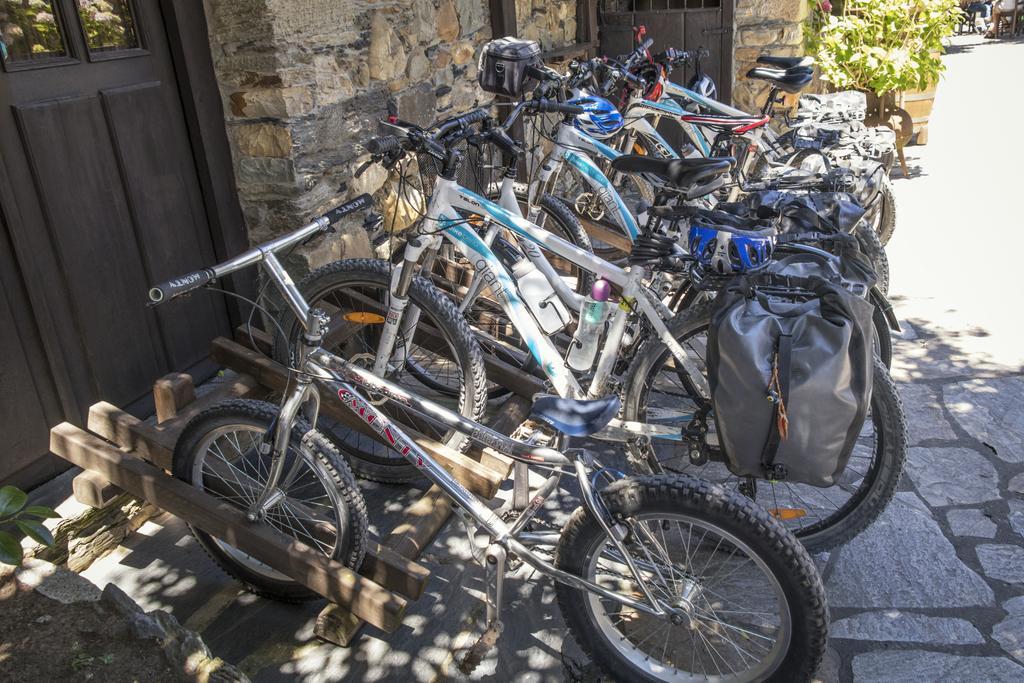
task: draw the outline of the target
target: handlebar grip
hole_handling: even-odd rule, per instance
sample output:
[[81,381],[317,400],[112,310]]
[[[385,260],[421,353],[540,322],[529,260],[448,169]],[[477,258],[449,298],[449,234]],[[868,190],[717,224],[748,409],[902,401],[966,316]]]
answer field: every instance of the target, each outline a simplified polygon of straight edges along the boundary
[[653,45],[654,41],[653,39],[648,37],[643,41],[637,49],[641,53],[646,51]]
[[383,155],[398,150],[401,146],[399,139],[393,135],[384,135],[386,136],[374,137],[365,143],[365,147],[368,152],[374,155]]
[[583,114],[586,110],[582,107],[575,105],[567,104],[545,99],[541,99],[536,101],[535,107],[536,111],[542,112],[561,113],[576,115]]
[[517,157],[522,155],[524,151],[517,143],[500,128],[495,128],[489,132],[489,136],[492,142],[501,149],[511,155]]
[[205,286],[211,282],[214,278],[213,272],[209,269],[204,269],[187,274],[152,287],[149,291],[149,299],[154,304],[159,304]]
[[459,117],[458,119],[462,126],[468,126],[482,121],[488,118],[489,114],[487,110],[482,108],[479,108]]
[[372,205],[372,197],[365,193],[352,200],[325,213],[323,216],[330,224],[334,224],[343,217],[354,212]]

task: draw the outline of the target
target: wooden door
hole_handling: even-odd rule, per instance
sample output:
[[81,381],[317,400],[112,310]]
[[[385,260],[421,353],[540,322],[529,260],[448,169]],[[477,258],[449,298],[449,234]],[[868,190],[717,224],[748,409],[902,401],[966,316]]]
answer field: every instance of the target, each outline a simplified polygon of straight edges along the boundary
[[[717,86],[720,101],[730,103],[733,77],[732,68],[734,0],[603,0],[599,20],[600,41],[602,54],[613,56],[627,52],[633,48],[632,26],[646,25],[648,36],[654,40],[653,51],[659,51],[669,47],[688,49],[703,47],[709,50],[710,58],[701,62],[702,70],[713,78]],[[673,72],[671,80],[684,85],[693,75],[693,68]]]
[[215,260],[213,242],[160,4],[146,0],[0,0],[0,215],[0,265],[4,270],[0,311],[0,429],[5,436],[0,458],[0,478],[29,486],[50,474],[60,463],[39,459],[47,452],[48,426],[64,418],[81,424],[91,403],[102,400],[144,411],[153,380],[171,369],[189,370],[205,359],[211,338],[230,329],[224,302],[202,293],[180,304],[152,310],[145,306],[148,285]]

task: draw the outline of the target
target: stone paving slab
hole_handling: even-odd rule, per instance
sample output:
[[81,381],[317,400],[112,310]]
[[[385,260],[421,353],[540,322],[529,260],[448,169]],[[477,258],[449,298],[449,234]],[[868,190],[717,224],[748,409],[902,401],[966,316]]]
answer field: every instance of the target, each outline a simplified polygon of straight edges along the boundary
[[890,652],[884,651],[858,655],[854,658],[852,666],[854,679],[864,683],[920,683],[924,681],[984,681],[990,683],[1018,683],[1024,679],[1024,668],[1005,658],[965,656],[918,650]]
[[928,509],[914,493],[897,493],[894,500],[871,527],[837,551],[826,583],[830,607],[883,608],[916,608],[987,606],[994,604],[994,593],[984,580],[960,560],[953,545],[944,535]]
[[979,631],[969,622],[963,619],[948,617],[936,617],[893,610],[865,612],[833,622],[830,629],[830,638],[874,641],[962,645],[982,644],[986,641]]

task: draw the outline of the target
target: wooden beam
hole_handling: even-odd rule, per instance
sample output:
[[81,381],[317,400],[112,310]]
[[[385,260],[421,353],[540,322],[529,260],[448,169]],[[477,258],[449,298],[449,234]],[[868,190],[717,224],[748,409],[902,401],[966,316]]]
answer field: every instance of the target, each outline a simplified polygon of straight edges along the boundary
[[[426,450],[464,485],[476,494],[489,498],[494,496],[504,478],[504,474],[496,472],[459,452],[411,430],[402,429],[419,445]],[[225,338],[216,338],[211,354],[216,361],[235,370],[255,377],[261,384],[275,391],[282,391],[287,384],[288,374],[285,368],[272,360]],[[375,439],[381,438],[339,402],[336,396],[326,393],[321,386],[321,413]]]
[[[430,573],[428,569],[384,547],[374,538],[368,542],[363,563],[358,570],[359,574],[407,597],[416,599],[421,596]],[[214,493],[226,496],[236,496],[240,493],[253,500],[261,493],[262,485],[243,471],[232,467],[227,462],[210,460],[207,465],[215,476],[206,478],[205,486]],[[337,536],[337,531],[332,521],[323,517],[297,501],[289,499],[289,506],[300,514],[294,521],[312,538],[327,545],[333,544]],[[313,524],[304,524],[298,520],[307,517]]]
[[611,230],[606,227],[599,224],[584,217],[579,217],[584,228],[588,235],[620,250],[625,255],[630,253],[632,249],[632,244],[627,236],[620,232]]
[[84,471],[72,479],[72,489],[75,500],[84,505],[98,509],[106,507],[124,492],[121,489],[97,473],[89,471]]
[[176,416],[158,425],[148,424],[108,403],[102,402],[95,404],[90,408],[87,426],[89,430],[118,445],[134,452],[142,459],[170,471],[173,451],[179,434],[196,413],[222,400],[247,396],[260,393],[260,384],[250,377],[241,376],[232,381],[226,382],[184,407],[178,409]]
[[225,503],[139,459],[68,423],[62,423],[51,430],[50,451],[83,468],[95,471],[126,491],[186,520],[190,523],[301,583],[331,601],[345,605],[354,615],[390,633],[399,627],[407,605],[405,600],[310,547],[266,525],[249,523],[242,511]]
[[196,399],[195,389],[192,377],[184,373],[172,373],[160,379],[155,382],[153,391],[157,422],[162,423],[178,415],[179,411]]

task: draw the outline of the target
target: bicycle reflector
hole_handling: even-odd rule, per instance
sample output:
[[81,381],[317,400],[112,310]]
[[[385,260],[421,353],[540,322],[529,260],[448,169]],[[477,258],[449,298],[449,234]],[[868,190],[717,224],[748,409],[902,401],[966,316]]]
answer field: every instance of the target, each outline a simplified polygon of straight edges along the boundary
[[385,318],[377,313],[367,312],[350,312],[343,316],[346,321],[362,324],[381,324],[385,322]]

